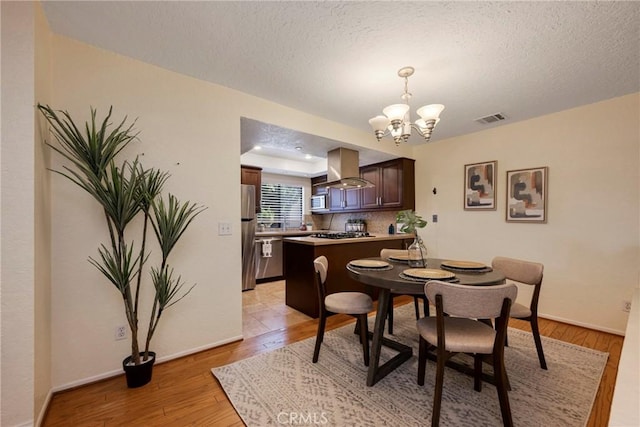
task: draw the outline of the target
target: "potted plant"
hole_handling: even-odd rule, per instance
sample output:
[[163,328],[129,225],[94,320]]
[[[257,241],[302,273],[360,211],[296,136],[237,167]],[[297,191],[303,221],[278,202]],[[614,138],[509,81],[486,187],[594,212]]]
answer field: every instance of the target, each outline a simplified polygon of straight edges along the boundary
[[417,228],[424,228],[428,222],[411,210],[404,210],[397,213],[396,217],[396,221],[400,226],[400,231],[406,233],[414,234],[414,240],[408,249],[409,263],[410,267],[426,267],[427,251],[422,240],[418,234]]
[[[106,226],[110,238],[107,244],[100,244],[97,257],[89,257],[89,262],[100,271],[121,295],[131,336],[131,353],[123,362],[128,387],[138,387],[150,382],[155,355],[150,349],[150,343],[163,313],[187,295],[195,285],[185,289],[183,280],[168,263],[169,254],[195,217],[206,208],[187,202],[181,203],[172,193],[163,198],[162,189],[170,174],[154,169],[145,169],[137,159],[116,165],[116,157],[129,144],[136,139],[138,134],[134,129],[135,121],[128,126],[126,116],[115,128],[110,122],[112,107],[100,125],[96,120],[96,110],[91,107],[91,120],[79,128],[67,111],[57,111],[39,104],[38,108],[50,125],[50,132],[57,145],[45,140],[45,144],[66,159],[70,164],[55,172],[67,178],[92,196],[103,208]],[[148,321],[143,351],[139,345],[140,299],[142,286],[147,272],[155,290]],[[159,266],[147,266],[149,251],[147,247],[147,236],[150,224],[161,252],[161,260]],[[133,220],[142,216],[142,227],[132,227]],[[139,233],[139,241],[137,245],[131,236]]]

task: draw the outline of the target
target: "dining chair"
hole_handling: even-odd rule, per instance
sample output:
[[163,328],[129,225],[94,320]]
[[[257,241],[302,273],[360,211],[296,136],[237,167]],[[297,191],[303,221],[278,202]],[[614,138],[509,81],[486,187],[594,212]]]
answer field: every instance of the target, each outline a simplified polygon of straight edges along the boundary
[[320,347],[323,341],[327,318],[330,313],[338,313],[347,314],[357,318],[356,330],[359,331],[360,341],[363,348],[364,362],[365,366],[369,366],[369,346],[367,314],[373,310],[373,303],[370,296],[361,292],[338,292],[326,295],[326,282],[328,270],[328,259],[324,256],[320,256],[314,260],[314,266],[316,273],[315,278],[319,304],[319,320],[315,346],[313,357],[313,363],[317,363],[319,355]]
[[[419,302],[421,299],[423,303],[424,317],[429,316],[429,303],[424,295],[411,295],[414,300],[414,305],[416,320],[420,319],[420,313]],[[388,330],[389,334],[393,334],[393,323],[394,319],[393,308],[394,310],[393,302],[394,296],[399,296],[404,294],[395,292],[392,288],[389,299],[389,307],[387,316],[388,318]],[[387,261],[394,256],[406,256],[409,252],[405,249],[389,249],[385,248],[380,250],[380,258]]]
[[547,366],[540,336],[538,321],[538,304],[542,282],[544,268],[543,264],[511,258],[503,257],[498,256],[492,260],[492,268],[503,273],[507,279],[527,285],[534,286],[532,296],[528,307],[519,303],[514,303],[511,308],[510,317],[530,322],[539,361],[541,368],[547,370]]
[[[459,353],[473,354],[474,359],[474,389],[481,392],[482,382],[482,364],[485,358],[493,364],[494,378],[499,399],[503,423],[506,427],[513,425],[508,395],[508,382],[504,359],[504,347],[510,308],[517,295],[517,286],[513,283],[493,286],[471,286],[439,281],[430,281],[425,284],[424,291],[428,299],[436,304],[436,317],[423,317],[416,323],[420,337],[418,363],[418,385],[424,385],[427,356],[428,351],[436,347],[436,379],[431,426],[438,426],[440,417],[445,365],[452,356]],[[496,329],[478,319],[496,319]]]

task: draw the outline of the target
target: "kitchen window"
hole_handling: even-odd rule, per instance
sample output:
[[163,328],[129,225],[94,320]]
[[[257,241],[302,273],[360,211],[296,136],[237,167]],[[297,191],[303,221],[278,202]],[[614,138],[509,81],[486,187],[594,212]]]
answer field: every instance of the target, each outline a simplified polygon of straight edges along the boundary
[[261,212],[257,214],[258,223],[270,228],[298,228],[303,220],[303,187],[281,184],[265,184],[261,184]]

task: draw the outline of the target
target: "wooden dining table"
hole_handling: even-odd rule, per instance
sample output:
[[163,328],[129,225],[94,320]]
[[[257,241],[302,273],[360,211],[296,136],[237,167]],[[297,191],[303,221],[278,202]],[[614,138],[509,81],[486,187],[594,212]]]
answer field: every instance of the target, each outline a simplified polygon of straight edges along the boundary
[[[411,347],[384,336],[385,325],[389,307],[391,290],[396,294],[419,295],[424,295],[424,285],[427,280],[411,280],[401,277],[401,273],[410,268],[407,262],[386,260],[392,268],[357,268],[348,263],[347,268],[350,277],[366,285],[378,289],[378,303],[374,328],[372,334],[371,354],[367,377],[367,386],[372,386],[413,356],[413,351]],[[472,286],[487,286],[505,283],[505,275],[487,266],[485,269],[479,270],[447,270],[455,273],[454,283]],[[380,366],[381,349],[383,345],[398,352],[394,357]],[[427,258],[427,269],[442,269],[443,259]],[[367,259],[382,261],[380,257]]]

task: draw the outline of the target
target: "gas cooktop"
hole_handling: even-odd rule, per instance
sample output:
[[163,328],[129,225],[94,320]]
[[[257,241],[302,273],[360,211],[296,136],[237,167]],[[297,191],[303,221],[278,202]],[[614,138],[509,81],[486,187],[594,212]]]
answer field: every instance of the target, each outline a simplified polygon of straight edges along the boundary
[[368,237],[373,237],[367,232],[323,232],[321,233],[317,233],[312,236],[318,238],[339,239],[355,238]]

